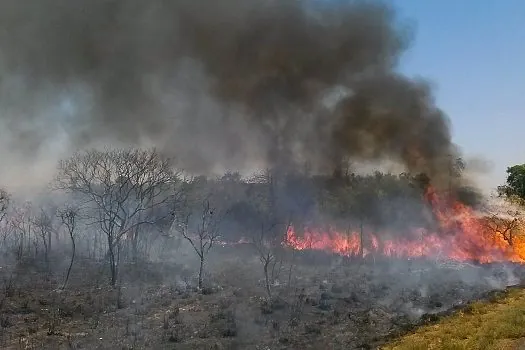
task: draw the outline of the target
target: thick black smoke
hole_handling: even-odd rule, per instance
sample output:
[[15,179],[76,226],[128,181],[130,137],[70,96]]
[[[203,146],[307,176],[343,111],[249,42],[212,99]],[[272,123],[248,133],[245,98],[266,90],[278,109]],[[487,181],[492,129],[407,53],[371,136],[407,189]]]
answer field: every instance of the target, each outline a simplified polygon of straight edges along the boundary
[[315,169],[332,171],[344,157],[360,159],[388,159],[402,162],[408,169],[437,175],[448,170],[447,161],[458,152],[452,142],[447,119],[435,105],[427,85],[400,75],[396,70],[397,61],[408,46],[408,29],[397,22],[394,10],[380,3],[350,1],[247,0],[2,0],[0,6],[0,122],[9,135],[9,147],[26,155],[39,154],[62,134],[64,147],[78,148],[102,142],[155,145],[178,156],[185,167],[198,171],[208,171],[219,168],[309,163]]

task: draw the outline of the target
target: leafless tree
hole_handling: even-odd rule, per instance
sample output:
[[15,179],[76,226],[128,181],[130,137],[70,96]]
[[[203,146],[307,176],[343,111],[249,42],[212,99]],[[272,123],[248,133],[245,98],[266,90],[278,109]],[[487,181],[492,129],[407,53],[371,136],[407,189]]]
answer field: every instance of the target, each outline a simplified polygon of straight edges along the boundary
[[174,171],[172,161],[161,156],[155,149],[149,150],[127,149],[123,150],[108,150],[104,151],[94,150],[76,154],[70,158],[59,163],[55,187],[80,197],[82,209],[92,214],[94,218],[87,225],[97,225],[106,236],[111,276],[111,284],[115,285],[117,280],[119,257],[121,241],[131,235],[148,226],[153,229],[156,223],[171,214],[168,210],[164,216],[157,215],[157,210],[170,203],[176,196],[179,181],[178,174]]
[[4,247],[5,247],[9,230],[8,231],[7,218],[8,212],[10,205],[10,197],[6,190],[0,189],[0,228],[2,236],[2,240]]
[[4,221],[7,215],[8,208],[10,203],[10,197],[6,190],[0,189],[0,223],[1,225]]
[[44,258],[47,268],[49,268],[49,253],[51,249],[51,240],[53,229],[53,220],[50,214],[42,207],[38,212],[32,219],[32,223],[37,233],[40,237],[42,241],[44,248]]
[[[34,227],[33,228],[32,213],[31,215],[32,205],[29,201],[23,205],[15,207],[10,217],[9,224],[11,230],[14,235],[17,261],[21,261],[26,254],[30,252],[31,248],[30,246]],[[35,244],[35,255],[38,254],[38,244]]]
[[[258,254],[263,267],[263,271],[265,280],[265,288],[269,299],[273,298],[272,287],[281,272],[284,258],[283,245],[286,233],[291,228],[291,214],[287,214],[285,208],[280,208],[277,194],[279,191],[277,177],[268,170],[262,174],[255,177],[253,181],[260,190],[255,192],[250,199],[255,205],[259,221],[259,228],[253,227],[252,238],[252,242]],[[289,273],[289,280],[291,280],[291,267]]]
[[67,206],[64,208],[58,210],[58,216],[64,226],[65,226],[71,241],[72,250],[70,262],[62,288],[64,290],[68,282],[69,278],[74,262],[76,250],[75,236],[77,224],[78,208],[73,206]]
[[274,282],[274,277],[272,271],[271,266],[276,264],[278,258],[276,250],[280,248],[281,241],[276,234],[276,225],[270,225],[266,228],[263,222],[258,233],[254,235],[252,243],[257,251],[260,260],[263,266],[263,270],[265,281],[265,287],[267,295],[270,300],[272,299],[272,286]]
[[511,246],[513,246],[516,232],[517,232],[520,226],[519,212],[510,212],[504,217],[493,214],[488,217],[485,217],[483,221],[485,227],[491,232],[500,236]]
[[220,210],[210,205],[210,194],[202,201],[202,205],[198,219],[192,220],[193,216],[193,207],[188,203],[185,205],[186,213],[179,213],[180,221],[178,228],[183,238],[187,240],[193,248],[199,259],[198,285],[199,289],[203,289],[203,278],[205,265],[208,254],[219,238],[220,240],[220,224],[227,214],[227,210]]

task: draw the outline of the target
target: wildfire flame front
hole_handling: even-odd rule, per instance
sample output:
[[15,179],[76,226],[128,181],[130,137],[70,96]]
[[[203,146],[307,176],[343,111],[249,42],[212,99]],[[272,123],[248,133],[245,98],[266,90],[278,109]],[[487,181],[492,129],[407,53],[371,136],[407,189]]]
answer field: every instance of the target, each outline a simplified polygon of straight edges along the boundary
[[303,234],[298,235],[293,226],[288,229],[285,240],[285,244],[294,249],[301,250],[310,249],[331,252],[346,256],[352,256],[378,254],[391,257],[408,258],[424,257],[439,258],[464,262],[470,261],[482,263],[503,262],[525,263],[525,238],[518,233],[511,241],[502,233],[489,228],[485,223],[487,219],[476,214],[473,209],[457,201],[444,200],[430,186],[426,192],[426,197],[431,206],[440,228],[439,232],[432,232],[424,228],[413,229],[401,238],[388,238],[396,235],[385,232],[341,232],[334,228],[322,229],[306,227]]

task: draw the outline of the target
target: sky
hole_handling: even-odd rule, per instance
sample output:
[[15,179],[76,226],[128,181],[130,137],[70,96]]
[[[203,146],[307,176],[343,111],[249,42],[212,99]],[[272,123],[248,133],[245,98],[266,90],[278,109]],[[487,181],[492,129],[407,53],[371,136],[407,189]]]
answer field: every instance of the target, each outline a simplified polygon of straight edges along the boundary
[[420,76],[429,80],[434,86],[437,103],[451,119],[454,141],[461,146],[467,157],[483,157],[488,161],[489,173],[479,177],[480,185],[485,188],[493,188],[505,181],[507,166],[525,162],[525,0],[392,0],[397,7],[401,17],[415,22],[415,38],[412,46],[401,62],[402,71],[412,76]]

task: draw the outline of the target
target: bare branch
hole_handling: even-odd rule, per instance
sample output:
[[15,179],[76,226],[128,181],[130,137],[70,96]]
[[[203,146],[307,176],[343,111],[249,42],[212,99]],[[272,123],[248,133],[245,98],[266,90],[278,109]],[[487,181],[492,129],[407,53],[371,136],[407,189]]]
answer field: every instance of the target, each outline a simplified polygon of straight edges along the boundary
[[207,255],[214,246],[216,242],[220,239],[220,224],[229,213],[229,210],[221,210],[211,206],[212,194],[208,192],[201,201],[200,205],[200,209],[191,201],[185,196],[184,205],[177,214],[177,227],[184,239],[190,243],[200,261],[200,265],[198,277],[198,282],[199,288],[203,288],[203,278],[204,266]]
[[518,217],[508,218],[502,218],[495,214],[494,214],[489,217],[484,219],[483,222],[484,226],[491,232],[496,234],[500,236],[512,246],[514,242],[515,232],[520,226],[520,221]]
[[65,289],[73,266],[76,251],[75,234],[79,210],[78,207],[71,205],[66,205],[65,207],[57,210],[57,215],[60,219],[62,223],[66,228],[70,238],[72,247],[71,259],[62,288]]
[[174,205],[173,202],[179,200],[180,181],[178,172],[174,171],[172,161],[161,156],[155,149],[149,150],[126,149],[124,150],[109,150],[103,151],[93,150],[75,155],[69,159],[59,163],[58,175],[55,181],[55,188],[77,196],[84,204],[83,209],[92,212],[93,219],[88,224],[98,226],[106,236],[112,268],[112,283],[115,283],[116,265],[114,250],[125,239],[132,235],[136,240],[136,235],[140,228],[147,226],[155,230],[157,223],[174,216],[164,208]]
[[5,191],[6,190],[0,189],[0,223],[3,223],[6,217],[9,205],[10,205],[10,195]]

